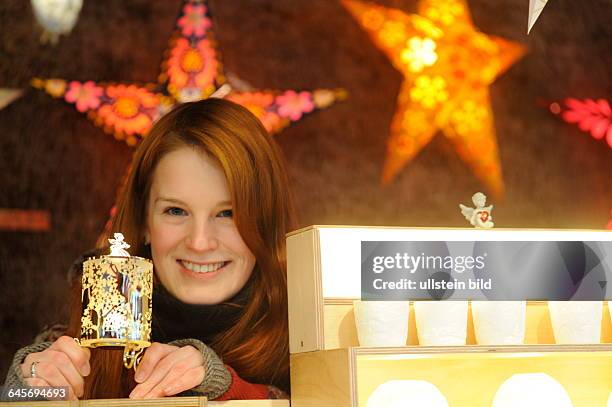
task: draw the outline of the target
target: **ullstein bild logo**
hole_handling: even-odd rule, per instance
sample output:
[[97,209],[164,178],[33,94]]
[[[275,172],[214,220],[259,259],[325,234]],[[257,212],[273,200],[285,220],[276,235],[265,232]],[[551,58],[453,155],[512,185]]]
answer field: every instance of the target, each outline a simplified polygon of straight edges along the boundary
[[511,300],[604,300],[612,297],[612,288],[606,283],[612,279],[612,242],[584,242],[514,241],[480,242],[476,241],[374,242],[362,241],[361,246],[361,280],[362,300],[448,299]]

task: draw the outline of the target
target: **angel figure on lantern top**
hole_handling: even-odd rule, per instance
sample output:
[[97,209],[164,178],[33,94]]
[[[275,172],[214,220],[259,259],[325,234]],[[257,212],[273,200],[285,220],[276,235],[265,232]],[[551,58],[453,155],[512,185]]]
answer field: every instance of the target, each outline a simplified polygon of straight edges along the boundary
[[111,245],[111,250],[110,257],[130,257],[130,255],[125,249],[130,248],[130,245],[124,241],[124,237],[122,233],[114,233],[114,239],[107,239]]
[[472,197],[473,204],[477,207],[473,208],[460,204],[459,205],[461,212],[470,223],[477,228],[491,228],[494,226],[492,214],[493,204],[485,207],[486,201],[486,197],[482,192],[477,192]]

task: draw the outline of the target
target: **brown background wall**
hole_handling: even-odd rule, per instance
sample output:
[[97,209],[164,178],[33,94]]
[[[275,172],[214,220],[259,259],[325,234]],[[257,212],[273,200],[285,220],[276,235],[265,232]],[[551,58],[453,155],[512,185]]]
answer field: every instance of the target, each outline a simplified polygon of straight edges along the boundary
[[[456,208],[459,202],[469,203],[472,192],[483,189],[444,137],[439,134],[397,178],[391,185],[383,189],[378,182],[384,157],[388,129],[402,77],[336,0],[211,0],[215,30],[225,68],[257,88],[286,89],[347,88],[351,99],[306,118],[276,136],[285,153],[299,207],[301,224],[352,224],[422,226],[467,226]],[[607,223],[612,205],[612,150],[557,118],[538,105],[538,101],[576,97],[612,97],[612,29],[610,0],[550,0],[530,36],[525,36],[528,0],[469,0],[474,22],[481,31],[516,41],[528,47],[528,54],[492,85],[491,92],[507,194],[504,202],[495,202],[494,220],[499,227],[601,228]],[[52,216],[52,230],[46,233],[0,232],[0,375],[4,375],[13,351],[30,340],[43,325],[64,317],[65,271],[73,259],[92,245],[102,228],[122,174],[133,150],[102,132],[71,106],[30,88],[22,98],[0,112],[0,208],[48,209]],[[33,76],[154,83],[181,1],[120,0],[86,1],[75,29],[55,47],[41,45],[28,1],[8,0],[0,2],[0,87],[26,87]],[[415,0],[376,0],[380,4],[415,11]]]

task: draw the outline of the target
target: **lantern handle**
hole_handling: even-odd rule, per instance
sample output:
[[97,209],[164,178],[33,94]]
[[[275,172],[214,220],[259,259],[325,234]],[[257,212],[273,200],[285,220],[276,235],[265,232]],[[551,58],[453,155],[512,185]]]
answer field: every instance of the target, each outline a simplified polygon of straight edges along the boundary
[[133,346],[128,344],[124,349],[123,359],[124,365],[128,370],[132,368],[136,369],[141,359],[144,348],[137,345]]

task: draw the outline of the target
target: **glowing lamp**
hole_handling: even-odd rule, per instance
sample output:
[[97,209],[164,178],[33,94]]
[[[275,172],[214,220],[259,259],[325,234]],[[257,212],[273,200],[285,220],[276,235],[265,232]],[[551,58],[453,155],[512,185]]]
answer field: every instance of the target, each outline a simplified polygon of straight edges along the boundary
[[435,385],[427,381],[417,380],[392,380],[379,385],[367,400],[366,407],[403,407],[407,406],[414,407],[448,407],[449,405],[445,397]]
[[111,245],[111,254],[89,259],[84,262],[82,282],[82,312],[80,338],[78,340],[81,346],[93,348],[100,347],[124,347],[124,366],[129,369],[136,365],[141,352],[150,345],[151,322],[152,284],[153,265],[150,260],[130,255],[125,249],[131,247],[124,241],[122,233],[115,233],[114,239],[109,239]]
[[493,402],[492,407],[539,407],[544,406],[567,407],[573,407],[572,401],[563,386],[557,381],[549,375],[542,373],[531,373],[527,374],[517,374],[512,376],[502,384],[496,393]]

